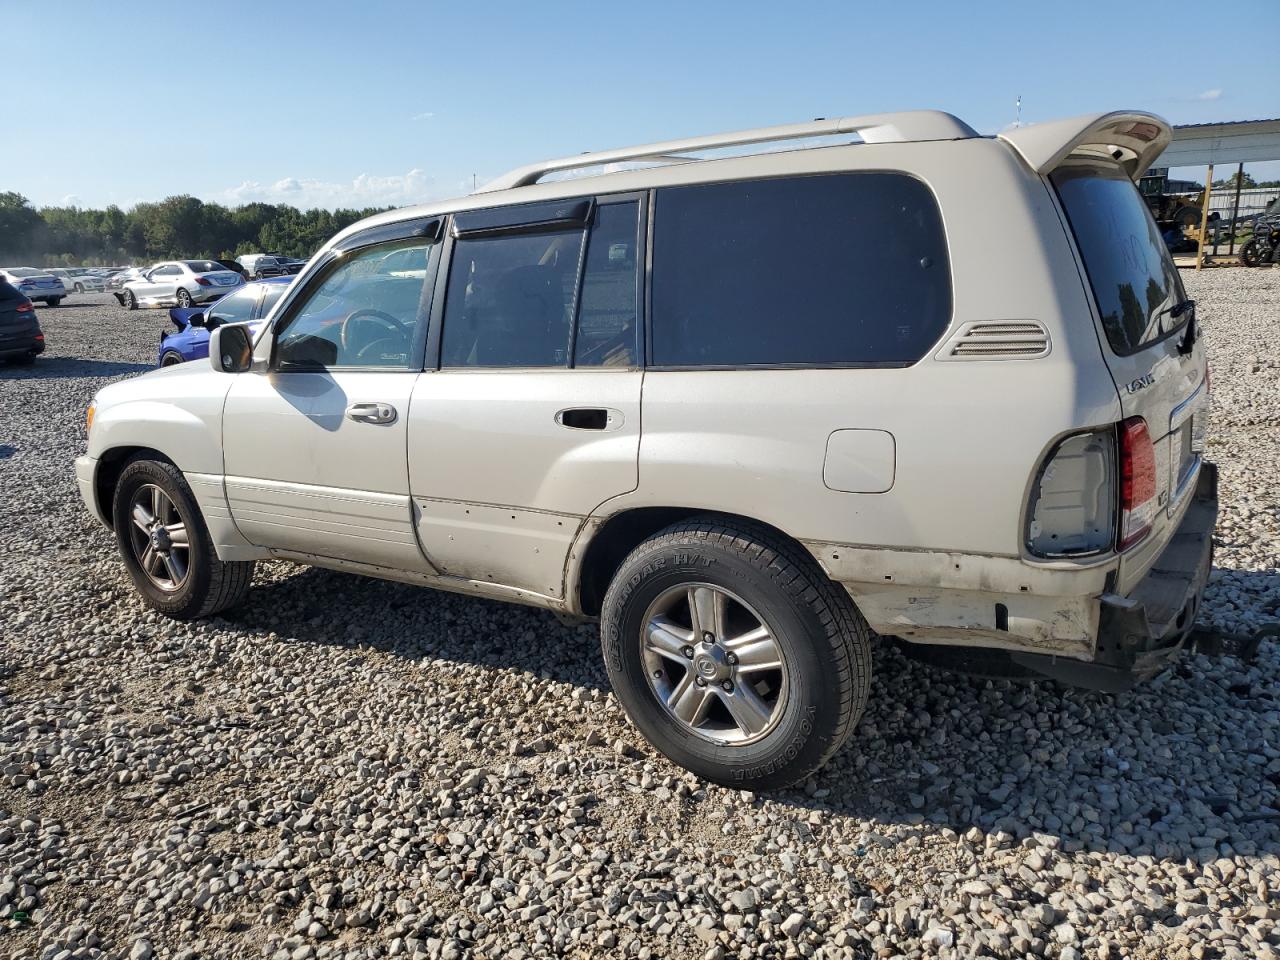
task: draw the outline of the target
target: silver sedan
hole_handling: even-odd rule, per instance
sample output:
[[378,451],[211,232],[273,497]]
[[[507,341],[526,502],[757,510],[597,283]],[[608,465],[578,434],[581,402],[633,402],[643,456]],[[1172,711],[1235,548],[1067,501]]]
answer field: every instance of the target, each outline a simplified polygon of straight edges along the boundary
[[211,260],[183,260],[158,263],[140,277],[125,282],[119,298],[126,307],[175,305],[186,307],[220,298],[243,283],[241,276]]

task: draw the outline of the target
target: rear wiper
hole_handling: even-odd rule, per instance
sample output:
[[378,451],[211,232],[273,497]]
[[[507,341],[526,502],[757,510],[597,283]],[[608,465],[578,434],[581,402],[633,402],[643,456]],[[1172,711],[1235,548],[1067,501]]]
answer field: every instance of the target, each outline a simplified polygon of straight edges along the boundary
[[1197,330],[1195,308],[1197,302],[1193,299],[1186,299],[1166,309],[1162,314],[1166,313],[1175,320],[1185,313],[1190,312],[1186,330],[1178,346],[1178,352],[1184,355],[1189,354],[1193,349],[1197,336]]

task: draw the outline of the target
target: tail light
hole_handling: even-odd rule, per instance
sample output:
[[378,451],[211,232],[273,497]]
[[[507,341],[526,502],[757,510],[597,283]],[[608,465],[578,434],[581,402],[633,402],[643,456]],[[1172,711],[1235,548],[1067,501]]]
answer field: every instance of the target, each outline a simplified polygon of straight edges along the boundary
[[28,302],[21,303],[15,308],[17,313],[22,313],[33,312],[34,308],[31,302],[27,301]]
[[1118,548],[1121,552],[1142,541],[1150,531],[1157,507],[1157,480],[1155,451],[1145,420],[1140,417],[1131,417],[1119,423],[1120,485],[1120,515]]
[[202,277],[198,277],[194,279],[198,285],[207,287],[212,285],[210,281],[206,278]]
[[1110,551],[1115,541],[1115,443],[1113,430],[1108,428],[1075,434],[1061,439],[1044,459],[1032,487],[1026,518],[1025,541],[1028,553],[1043,558],[1082,557]]
[[43,333],[38,333],[34,336],[34,340],[38,342],[44,342],[45,338]]

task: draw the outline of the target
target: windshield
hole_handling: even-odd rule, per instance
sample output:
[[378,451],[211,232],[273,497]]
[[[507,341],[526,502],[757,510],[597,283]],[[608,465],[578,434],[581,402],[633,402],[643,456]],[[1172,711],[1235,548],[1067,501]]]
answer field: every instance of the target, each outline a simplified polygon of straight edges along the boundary
[[213,261],[207,260],[195,260],[191,261],[182,261],[192,272],[201,273],[221,271],[226,269],[219,264]]
[[1065,166],[1051,175],[1079,248],[1111,348],[1120,355],[1130,354],[1179,327],[1190,314],[1176,308],[1186,299],[1181,283],[1163,240],[1143,200],[1129,177],[1117,168],[1097,166]]

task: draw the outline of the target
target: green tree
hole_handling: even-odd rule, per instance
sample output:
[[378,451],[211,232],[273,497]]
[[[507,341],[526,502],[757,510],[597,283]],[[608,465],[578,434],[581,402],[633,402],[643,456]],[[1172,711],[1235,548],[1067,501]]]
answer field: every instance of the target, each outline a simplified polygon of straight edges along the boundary
[[1252,176],[1246,172],[1241,178],[1240,170],[1226,178],[1219,180],[1215,180],[1213,184],[1215,190],[1231,188],[1229,189],[1234,189],[1239,179],[1242,189],[1257,186],[1256,182]]
[[42,224],[41,216],[30,204],[27,198],[15,192],[0,192],[0,262],[10,262],[34,259],[36,235]]

